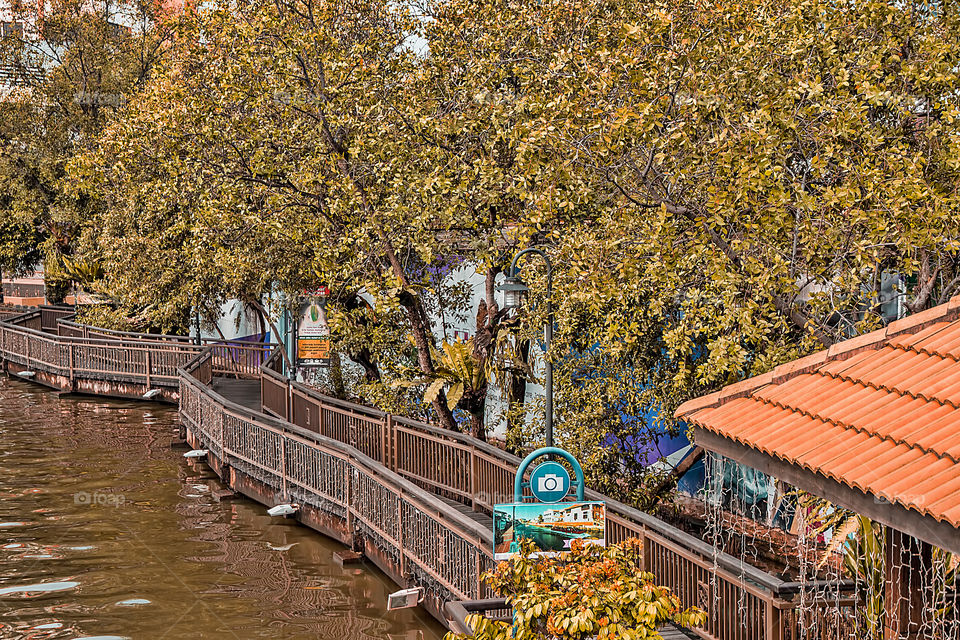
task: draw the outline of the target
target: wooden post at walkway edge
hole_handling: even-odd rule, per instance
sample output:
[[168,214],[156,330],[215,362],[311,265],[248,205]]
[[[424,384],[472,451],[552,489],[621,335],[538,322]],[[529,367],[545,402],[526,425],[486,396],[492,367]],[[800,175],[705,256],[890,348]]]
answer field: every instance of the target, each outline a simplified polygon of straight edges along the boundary
[[884,596],[885,618],[884,640],[911,640],[919,637],[923,622],[924,604],[924,576],[930,573],[932,566],[932,546],[887,526],[884,553],[884,571],[885,575]]
[[765,609],[765,632],[764,636],[766,640],[782,640],[782,612],[776,605],[776,600],[771,598],[766,602]]
[[[474,512],[478,511],[477,493],[478,489],[477,484],[477,459],[475,446],[471,445],[469,452],[469,480],[471,508]],[[494,502],[492,498],[490,502]]]
[[389,425],[389,414],[386,415],[388,416],[381,420],[380,462],[385,468],[390,468],[388,457]]
[[151,371],[152,367],[151,356],[152,350],[148,348],[144,351],[146,351],[146,390],[149,392],[152,386],[151,383]]
[[346,543],[352,551],[359,551],[357,543],[358,543],[355,528],[353,498],[353,488],[351,480],[350,465],[344,465],[345,487],[346,519],[345,520],[348,539]]
[[395,434],[392,414],[386,414],[384,436],[386,454],[383,464],[389,469],[396,472],[397,468],[396,459],[396,449]]
[[286,384],[285,392],[285,412],[284,419],[289,422],[293,422],[293,383],[289,379]]

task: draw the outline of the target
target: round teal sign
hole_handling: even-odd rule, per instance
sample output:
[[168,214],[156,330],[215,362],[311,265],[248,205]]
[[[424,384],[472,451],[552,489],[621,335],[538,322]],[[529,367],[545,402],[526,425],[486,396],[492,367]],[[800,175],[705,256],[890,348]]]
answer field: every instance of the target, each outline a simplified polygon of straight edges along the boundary
[[555,462],[545,462],[535,468],[531,475],[530,485],[533,496],[541,502],[550,503],[559,502],[566,496],[571,486],[571,482],[569,474],[563,466]]

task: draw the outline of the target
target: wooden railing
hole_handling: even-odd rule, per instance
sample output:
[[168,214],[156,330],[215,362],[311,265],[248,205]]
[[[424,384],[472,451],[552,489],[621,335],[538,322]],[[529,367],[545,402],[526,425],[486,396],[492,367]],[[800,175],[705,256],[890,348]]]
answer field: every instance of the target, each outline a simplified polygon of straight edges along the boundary
[[159,387],[178,388],[177,370],[196,355],[202,348],[188,345],[166,345],[162,348],[141,341],[105,340],[59,336],[41,330],[43,323],[56,314],[47,309],[40,309],[0,323],[0,346],[5,360],[29,368],[59,376],[71,381],[80,378],[90,380],[138,383],[148,388]]
[[199,347],[193,338],[173,335],[127,332],[93,327],[69,320],[71,313],[58,317],[55,322],[56,330],[59,335],[126,343],[149,343],[152,349],[197,352],[203,347],[210,347],[212,351],[212,370],[217,375],[251,378],[259,378],[260,368],[277,345],[272,343],[266,343],[243,340],[229,340],[202,338]]
[[[78,325],[39,309],[0,323],[0,351],[7,361],[58,375],[178,387],[183,421],[219,459],[267,485],[286,499],[297,500],[342,521],[347,531],[357,531],[400,567],[400,574],[432,586],[443,599],[479,599],[490,595],[478,580],[481,573],[492,566],[492,533],[450,507],[441,496],[489,514],[497,503],[512,501],[514,475],[519,459],[487,443],[430,425],[322,395],[281,375],[280,351],[267,345],[225,343],[197,346],[182,338],[111,332]],[[703,638],[721,640],[844,638],[853,603],[848,596],[851,585],[841,583],[799,584],[782,581],[645,513],[589,491],[587,497],[607,502],[607,542],[637,537],[643,540],[644,566],[688,603],[708,610],[708,623],[696,632]],[[214,375],[260,376],[262,412],[253,412],[223,398],[211,389]],[[59,336],[40,331],[54,320]],[[833,595],[813,598],[809,594],[832,590]]]
[[200,358],[184,370],[181,376],[181,415],[187,427],[200,434],[203,444],[219,459],[274,489],[280,499],[308,505],[342,520],[348,532],[359,531],[399,568],[399,573],[444,594],[442,600],[475,599],[487,594],[478,577],[493,566],[491,531],[455,511],[432,494],[389,470],[357,447],[231,403],[206,386],[197,372],[201,365]]
[[39,298],[43,299],[45,296],[45,285],[41,283],[2,282],[2,292],[5,297],[28,298]]
[[68,320],[74,314],[69,308],[43,307],[0,322],[0,348],[6,361],[62,377],[72,383],[75,379],[140,384],[146,389],[161,387],[175,389],[179,387],[178,370],[204,350],[210,352],[210,375],[257,378],[260,368],[276,345],[241,341],[209,340],[205,346],[198,346],[185,340],[170,341],[148,334],[111,332],[77,324]]

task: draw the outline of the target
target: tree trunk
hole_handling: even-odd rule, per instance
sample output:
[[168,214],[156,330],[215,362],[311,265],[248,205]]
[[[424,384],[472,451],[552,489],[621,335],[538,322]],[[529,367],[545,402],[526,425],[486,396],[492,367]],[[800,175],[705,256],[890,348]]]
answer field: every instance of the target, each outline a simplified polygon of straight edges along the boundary
[[381,374],[369,348],[365,347],[356,352],[347,352],[346,354],[349,359],[360,365],[364,368],[365,378],[369,383],[379,382],[382,378]]
[[[523,429],[525,422],[525,402],[527,383],[526,373],[520,369],[514,369],[510,375],[509,386],[507,390],[508,399],[507,426],[506,442],[507,448],[511,453],[517,454],[523,449]],[[518,349],[518,355],[524,363],[529,362],[530,340],[521,340]]]
[[[257,308],[263,315],[263,316],[267,321],[272,331],[278,338],[278,343],[281,333],[280,333],[262,305],[259,301],[254,300],[250,303]],[[288,356],[285,348],[281,348],[281,354],[287,366],[289,371],[293,371],[293,364]]]
[[479,413],[471,413],[470,418],[470,427],[471,435],[476,438],[483,441],[486,441],[485,420],[485,412],[482,407]]
[[[394,246],[383,227],[379,227],[377,233],[382,246],[382,255],[405,290],[406,303],[401,302],[406,310],[411,327],[411,332],[418,351],[418,362],[423,373],[430,377],[434,372],[431,354],[432,339],[428,338],[430,330],[421,298],[410,292],[408,279],[398,258]],[[376,212],[368,196],[366,188],[352,173],[347,148],[333,135],[325,116],[322,116],[324,134],[331,151],[338,156],[337,167],[343,177],[351,182],[358,190],[362,206],[369,219],[375,219]],[[431,403],[442,426],[455,432],[458,428],[451,410],[447,407],[446,395],[442,390]]]

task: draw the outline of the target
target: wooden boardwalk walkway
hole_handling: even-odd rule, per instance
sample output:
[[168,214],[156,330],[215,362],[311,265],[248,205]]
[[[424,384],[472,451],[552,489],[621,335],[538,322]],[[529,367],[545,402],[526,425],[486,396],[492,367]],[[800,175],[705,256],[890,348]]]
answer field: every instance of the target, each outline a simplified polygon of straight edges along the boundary
[[[260,415],[267,415],[262,412],[261,397],[261,388],[259,380],[239,379],[217,376],[213,380],[212,389],[229,401],[244,407]],[[437,497],[455,511],[471,519],[492,532],[493,522],[492,516],[484,512],[476,511],[464,503],[439,495]]]
[[[5,371],[61,391],[179,402],[182,431],[193,448],[208,450],[208,462],[233,489],[269,506],[294,496],[302,506],[295,519],[363,553],[400,586],[427,585],[423,607],[444,622],[443,605],[454,600],[483,600],[491,595],[478,576],[494,566],[491,512],[495,504],[511,500],[518,458],[484,442],[422,422],[324,395],[283,376],[281,352],[270,344],[215,340],[197,346],[185,337],[118,332],[73,323],[71,309],[44,307],[0,321],[0,353]],[[820,608],[797,615],[796,586],[763,572],[643,512],[588,490],[587,498],[607,502],[606,538],[611,544],[635,536],[645,545],[645,568],[689,604],[698,600],[706,583],[719,597],[710,599],[707,627],[693,634],[675,629],[660,630],[666,640],[696,637],[720,640],[765,640],[803,635],[803,624],[827,625],[829,612]]]
[[229,401],[261,414],[261,389],[259,380],[240,379],[215,376],[212,387],[214,391]]

